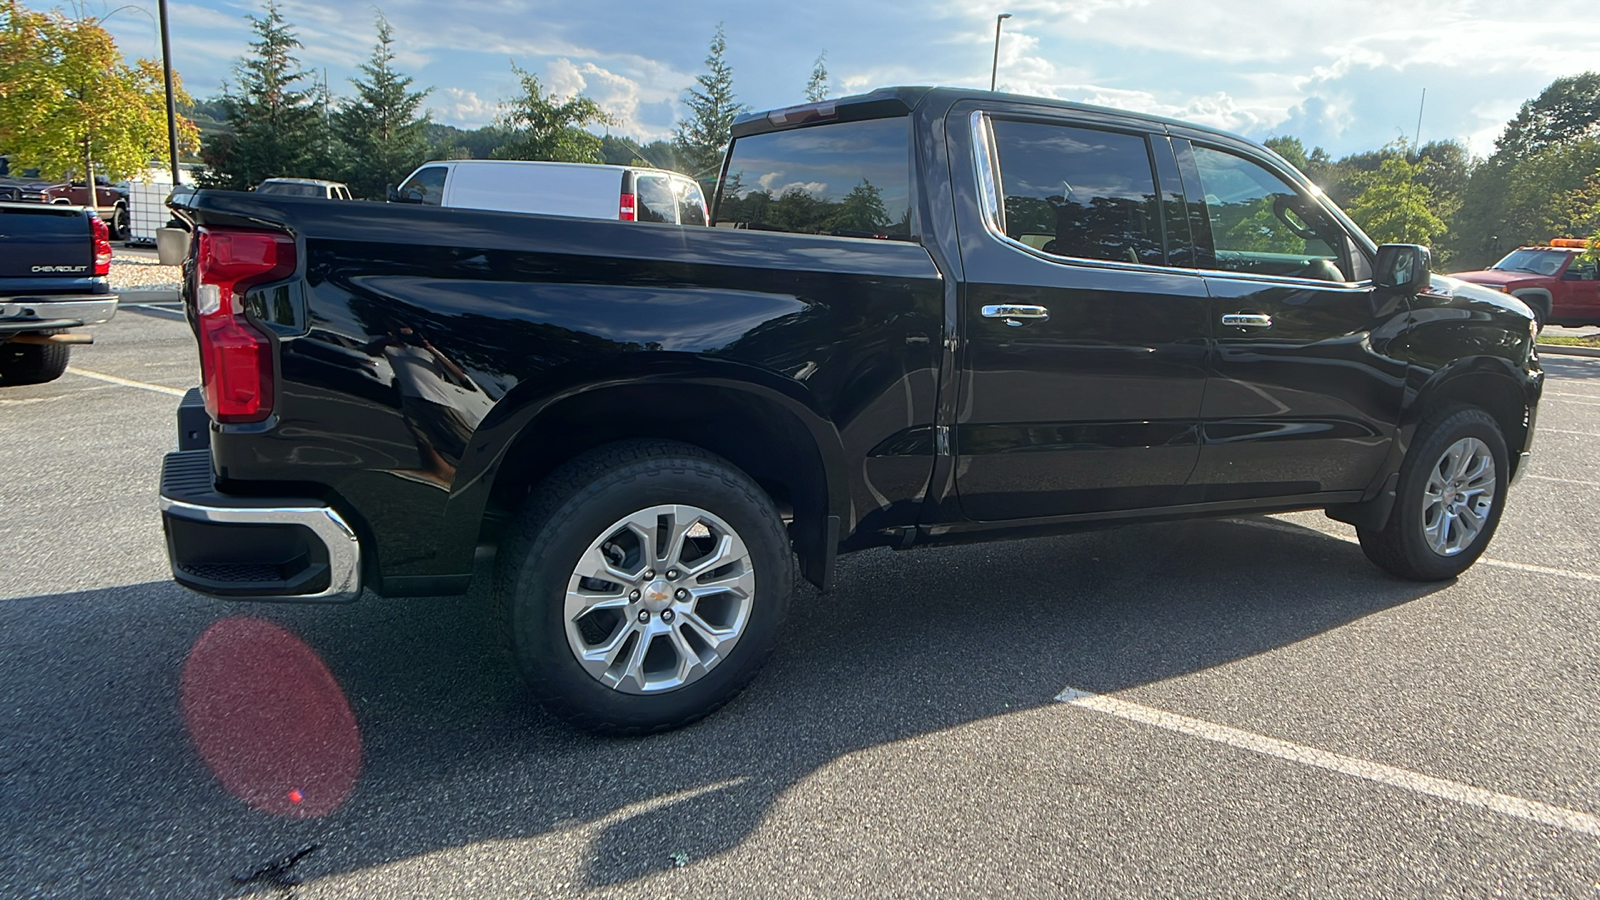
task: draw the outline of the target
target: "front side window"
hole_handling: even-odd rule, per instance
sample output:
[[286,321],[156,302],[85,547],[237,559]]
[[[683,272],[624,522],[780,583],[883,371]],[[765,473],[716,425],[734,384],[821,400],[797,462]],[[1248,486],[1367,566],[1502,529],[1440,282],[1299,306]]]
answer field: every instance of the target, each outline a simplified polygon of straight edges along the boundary
[[1193,151],[1215,253],[1215,269],[1253,274],[1298,277],[1337,282],[1353,281],[1346,269],[1348,241],[1342,230],[1319,206],[1273,172],[1255,162],[1227,152],[1195,145]]
[[855,237],[903,239],[911,235],[909,152],[909,122],[905,117],[816,125],[735,139],[717,203],[717,226]]
[[443,189],[448,169],[443,166],[431,166],[418,171],[402,185],[398,192],[402,200],[436,206],[441,205]]
[[1041,252],[1066,257],[1159,265],[1165,264],[1161,214],[1147,141],[1144,136],[1044,123],[996,120],[992,123],[1005,235]]

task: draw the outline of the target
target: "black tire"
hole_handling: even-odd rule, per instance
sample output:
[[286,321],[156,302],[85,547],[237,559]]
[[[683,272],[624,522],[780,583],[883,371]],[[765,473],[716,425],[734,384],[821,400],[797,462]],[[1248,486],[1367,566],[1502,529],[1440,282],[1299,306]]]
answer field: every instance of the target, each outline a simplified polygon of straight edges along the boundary
[[10,341],[0,345],[0,385],[11,386],[45,383],[58,379],[65,371],[69,362],[71,346],[63,344],[28,344]]
[[112,218],[108,224],[109,240],[114,241],[126,241],[130,235],[130,222],[128,210],[123,206],[116,206]]
[[[1357,528],[1362,549],[1373,563],[1398,577],[1418,581],[1438,581],[1455,577],[1472,565],[1481,555],[1491,541],[1503,511],[1509,477],[1509,458],[1502,432],[1494,419],[1481,409],[1452,405],[1428,417],[1419,428],[1417,436],[1401,467],[1395,506],[1384,529]],[[1477,534],[1450,556],[1434,551],[1425,533],[1425,518],[1429,513],[1425,497],[1428,481],[1451,447],[1469,437],[1483,443],[1493,460],[1494,479],[1492,503]]]
[[[755,675],[775,646],[794,588],[794,559],[786,529],[770,498],[746,475],[721,457],[691,445],[666,441],[631,441],[601,447],[562,466],[532,493],[501,544],[498,555],[495,593],[514,659],[537,699],[551,712],[580,727],[607,734],[644,734],[678,728],[712,713],[737,695]],[[742,626],[730,649],[691,681],[653,693],[629,693],[603,682],[580,663],[563,613],[569,587],[578,586],[578,562],[625,517],[666,504],[688,504],[723,521],[744,545],[752,578]],[[631,629],[634,612],[617,610],[616,628]],[[690,616],[685,611],[676,627],[687,632]],[[659,610],[654,614],[663,625],[674,620]],[[673,571],[656,575],[655,585],[665,576],[689,577]],[[619,581],[604,588],[627,591],[627,585]],[[649,649],[658,638],[640,638]],[[634,646],[630,637],[616,646]],[[669,639],[667,652],[679,652]]]
[[1548,324],[1555,324],[1550,322],[1551,308],[1551,299],[1542,294],[1533,294],[1525,296],[1518,296],[1530,309],[1534,315],[1536,323],[1536,333],[1542,333],[1543,328]]

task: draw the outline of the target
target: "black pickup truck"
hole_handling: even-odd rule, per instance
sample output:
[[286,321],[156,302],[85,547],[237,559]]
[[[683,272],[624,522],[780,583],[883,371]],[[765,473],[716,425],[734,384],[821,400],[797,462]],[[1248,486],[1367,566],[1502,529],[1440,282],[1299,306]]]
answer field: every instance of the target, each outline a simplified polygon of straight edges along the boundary
[[1424,247],[1374,244],[1297,171],[1258,144],[1176,121],[1027,97],[947,89],[901,88],[745,117],[736,122],[709,229],[200,191],[183,211],[198,228],[186,292],[205,381],[180,410],[180,450],[166,459],[160,504],[177,581],[213,596],[310,600],[465,592],[479,552],[495,552],[495,592],[518,665],[547,706],[585,727],[626,733],[672,727],[714,711],[750,679],[776,642],[797,572],[827,590],[839,552],[1016,537],[1135,522],[1315,509],[1355,525],[1370,559],[1405,579],[1449,579],[1483,553],[1529,452],[1542,382],[1529,309],[1509,296],[1431,274]]
[[85,208],[22,202],[0,202],[0,387],[47,382],[62,376],[68,364],[72,345],[92,342],[92,336],[69,330],[106,321],[114,316],[118,299],[109,287],[108,276],[112,254],[107,225]]

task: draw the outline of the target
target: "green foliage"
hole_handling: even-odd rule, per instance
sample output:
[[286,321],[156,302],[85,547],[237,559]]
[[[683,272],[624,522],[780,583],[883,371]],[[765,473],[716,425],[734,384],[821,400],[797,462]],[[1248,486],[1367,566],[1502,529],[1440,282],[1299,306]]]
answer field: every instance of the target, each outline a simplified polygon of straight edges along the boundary
[[1420,180],[1427,166],[1422,160],[1408,160],[1407,144],[1402,140],[1384,149],[1394,151],[1384,156],[1375,171],[1362,172],[1355,179],[1360,191],[1348,210],[1349,215],[1377,243],[1411,243],[1429,245],[1435,236],[1446,231],[1446,223],[1433,212],[1433,191]]
[[1600,73],[1587,72],[1579,75],[1558,78],[1535,99],[1525,102],[1497,141],[1494,157],[1513,161],[1527,158],[1550,146],[1600,137]]
[[1275,136],[1267,139],[1263,142],[1264,146],[1276,152],[1297,169],[1304,173],[1308,165],[1308,156],[1303,144],[1298,138],[1287,136]]
[[320,148],[327,147],[320,96],[315,85],[298,86],[311,80],[293,52],[301,45],[292,28],[285,21],[275,0],[267,0],[264,17],[246,16],[257,39],[250,44],[252,53],[236,62],[237,92],[226,87],[222,99],[229,131],[207,136],[201,155],[211,170],[202,182],[208,186],[244,191],[269,177],[331,177],[337,173],[316,170]]
[[825,64],[826,51],[825,51],[814,61],[814,67],[805,89],[805,97],[808,102],[818,102],[824,100],[828,97],[830,90],[828,82],[829,74]]
[[344,178],[355,197],[383,199],[388,184],[397,184],[418,165],[429,157],[429,144],[426,132],[429,116],[418,111],[429,90],[410,91],[413,79],[394,70],[393,30],[380,12],[375,23],[377,39],[371,59],[360,67],[366,78],[351,80],[357,96],[342,101],[334,120],[336,133],[350,156]]
[[688,173],[701,180],[715,179],[720,171],[723,156],[731,137],[732,121],[747,108],[735,101],[732,72],[724,58],[726,43],[723,27],[720,23],[710,44],[706,60],[707,72],[696,77],[699,89],[690,88],[685,101],[692,115],[679,123],[674,143],[680,162]]
[[[169,150],[162,68],[157,61],[142,59],[129,66],[104,28],[93,18],[71,19],[59,12],[37,13],[12,0],[0,0],[0,141],[17,169],[38,169],[43,178],[83,177],[96,172],[117,181],[143,172],[152,159],[164,158]],[[192,121],[178,117],[179,152],[197,144],[197,134]],[[174,72],[175,102],[191,103]]]
[[646,166],[677,171],[679,170],[674,149],[669,142],[658,140],[642,145],[628,138],[608,134],[602,137],[601,155],[603,163],[615,165]]
[[596,163],[601,161],[602,138],[583,130],[582,126],[593,124],[608,124],[613,121],[591,98],[579,96],[564,100],[545,94],[536,75],[512,64],[512,68],[522,85],[522,93],[503,105],[498,126],[509,134],[511,140],[491,152],[494,159],[539,160]]
[[1306,240],[1292,233],[1285,228],[1274,212],[1275,195],[1266,195],[1246,201],[1222,204],[1207,204],[1211,215],[1215,244],[1218,250],[1259,253],[1305,254],[1307,250]]

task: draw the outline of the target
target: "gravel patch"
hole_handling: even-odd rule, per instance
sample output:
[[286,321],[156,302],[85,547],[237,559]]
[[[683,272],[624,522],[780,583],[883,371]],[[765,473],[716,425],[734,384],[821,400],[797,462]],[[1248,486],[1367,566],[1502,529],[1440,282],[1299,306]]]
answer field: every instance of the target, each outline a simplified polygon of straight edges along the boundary
[[109,274],[109,281],[113,291],[177,291],[181,289],[181,266],[162,266],[155,258],[116,255],[114,251]]

